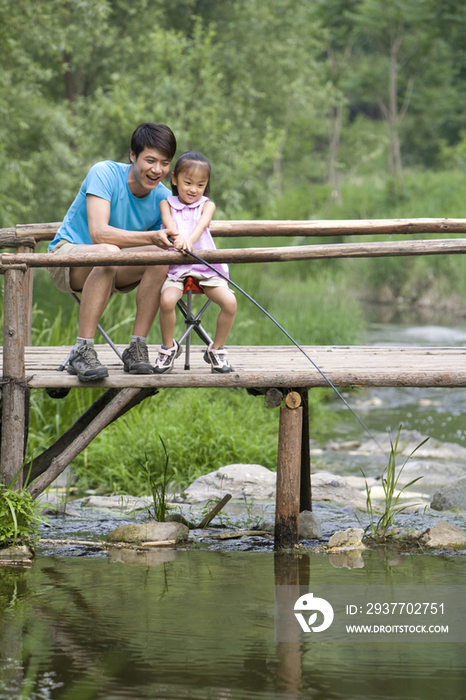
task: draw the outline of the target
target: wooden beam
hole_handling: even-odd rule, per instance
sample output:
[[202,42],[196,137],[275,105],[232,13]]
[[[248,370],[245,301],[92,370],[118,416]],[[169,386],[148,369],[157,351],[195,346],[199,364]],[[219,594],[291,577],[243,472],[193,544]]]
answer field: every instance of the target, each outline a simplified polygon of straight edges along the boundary
[[[363,258],[432,255],[443,254],[466,254],[466,239],[461,239],[433,239],[427,240],[350,243],[263,248],[235,249],[223,249],[207,251],[195,251],[199,256],[210,263],[224,262],[229,263],[281,262],[342,258]],[[25,264],[31,267],[49,267],[72,266],[76,267],[122,265],[162,265],[186,263],[187,256],[178,252],[137,252],[133,251],[110,254],[96,253],[82,253],[78,255],[42,254],[21,254],[3,253],[0,257],[0,264],[7,270],[9,264]]]
[[63,222],[51,222],[49,223],[18,224],[15,229],[17,238],[33,237],[36,240],[52,240],[62,223]]
[[257,237],[280,236],[292,237],[297,236],[312,236],[316,237],[325,236],[366,235],[404,235],[448,233],[466,233],[466,219],[426,218],[417,219],[361,220],[306,220],[302,221],[290,220],[281,221],[273,220],[243,221],[213,221],[211,225],[212,236],[229,237],[252,236]]
[[300,500],[300,479],[301,457],[302,423],[302,417],[303,411],[302,407],[294,408],[289,408],[285,405],[280,408],[280,415],[277,462],[276,511],[275,518],[275,549],[288,549],[298,543],[298,527]]
[[61,454],[53,459],[47,471],[34,481],[28,489],[34,499],[35,499],[60,475],[76,456],[87,447],[90,443],[124,408],[127,403],[133,400],[138,393],[140,389],[132,388],[121,390],[109,403],[67,447]]
[[19,490],[22,486],[22,476],[20,472],[24,459],[25,431],[26,425],[27,389],[25,373],[25,344],[27,330],[26,323],[26,272],[21,270],[10,270],[5,273],[4,296],[3,362],[2,397],[2,422],[0,476],[0,482],[8,486],[12,484],[13,479],[18,475],[13,487]]
[[5,228],[0,230],[0,248],[16,248],[23,245],[35,246],[35,239],[28,236],[21,238],[17,236],[15,228]]
[[[306,220],[302,221],[288,220],[281,221],[269,220],[250,221],[246,220],[234,221],[213,221],[211,225],[211,232],[214,237],[235,237],[252,236],[256,237],[279,236],[291,237],[298,236],[387,235],[403,235],[447,233],[466,233],[466,219],[426,218],[417,219],[359,220]],[[17,225],[15,229],[0,229],[0,247],[16,247],[14,243],[3,246],[3,238],[10,240],[17,238],[31,237],[37,240],[52,240],[62,222]]]

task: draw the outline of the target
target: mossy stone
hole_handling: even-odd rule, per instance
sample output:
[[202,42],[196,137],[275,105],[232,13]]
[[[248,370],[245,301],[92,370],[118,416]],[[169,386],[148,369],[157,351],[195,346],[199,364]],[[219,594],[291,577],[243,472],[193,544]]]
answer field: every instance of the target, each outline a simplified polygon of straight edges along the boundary
[[178,543],[186,542],[189,534],[189,528],[182,524],[177,522],[164,522],[151,521],[141,524],[129,524],[121,526],[108,534],[107,539],[108,542],[121,542],[135,544],[140,544],[143,542],[150,542],[174,540]]

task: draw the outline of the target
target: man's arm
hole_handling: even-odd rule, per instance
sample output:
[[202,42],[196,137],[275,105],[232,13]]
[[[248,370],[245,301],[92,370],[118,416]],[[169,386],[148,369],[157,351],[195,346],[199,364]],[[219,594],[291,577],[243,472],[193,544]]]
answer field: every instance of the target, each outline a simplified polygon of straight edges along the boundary
[[171,236],[175,238],[178,234],[177,230],[141,231],[128,231],[110,226],[109,223],[111,208],[110,202],[97,196],[88,194],[86,198],[87,212],[89,231],[93,244],[111,244],[123,248],[150,245],[156,245],[165,250],[173,246],[167,236]]

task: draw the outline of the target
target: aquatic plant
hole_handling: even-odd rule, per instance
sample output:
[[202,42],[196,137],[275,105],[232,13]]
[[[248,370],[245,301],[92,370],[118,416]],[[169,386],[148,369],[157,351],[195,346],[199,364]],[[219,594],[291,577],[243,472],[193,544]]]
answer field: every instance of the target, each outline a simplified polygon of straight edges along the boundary
[[162,437],[159,434],[159,439],[162,445],[165,457],[163,466],[160,472],[156,469],[153,461],[146,456],[144,461],[141,465],[146,475],[149,489],[153,499],[153,515],[155,520],[159,522],[165,522],[167,511],[166,495],[167,497],[167,489],[170,478],[168,467],[169,463],[169,455]]
[[16,476],[9,488],[0,483],[0,546],[5,546],[29,543],[37,532],[38,526],[41,522],[46,522],[46,519],[40,515],[40,505],[34,501],[28,491],[25,489],[14,490],[12,487],[16,479]]
[[406,484],[402,488],[398,489],[398,483],[403,470],[406,464],[416,451],[426,443],[429,437],[425,439],[418,445],[414,448],[396,474],[396,461],[402,424],[400,424],[394,445],[390,438],[390,452],[389,459],[386,471],[382,475],[382,485],[385,498],[384,509],[381,516],[376,520],[370,489],[366,479],[366,500],[367,510],[370,517],[370,523],[366,529],[366,534],[369,529],[372,537],[379,537],[385,535],[393,526],[395,517],[400,513],[406,509],[407,505],[399,505],[399,500],[403,492],[422,478],[422,476],[417,477]]

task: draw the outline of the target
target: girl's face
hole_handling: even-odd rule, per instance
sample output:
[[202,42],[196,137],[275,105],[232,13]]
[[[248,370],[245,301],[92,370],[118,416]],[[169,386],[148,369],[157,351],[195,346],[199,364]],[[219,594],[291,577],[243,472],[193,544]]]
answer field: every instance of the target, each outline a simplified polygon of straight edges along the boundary
[[196,166],[181,170],[176,177],[173,171],[171,175],[172,183],[178,188],[178,196],[181,202],[185,204],[190,204],[195,202],[200,199],[203,195],[209,179],[209,174],[207,169],[201,166]]

